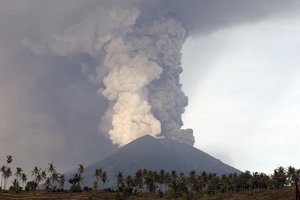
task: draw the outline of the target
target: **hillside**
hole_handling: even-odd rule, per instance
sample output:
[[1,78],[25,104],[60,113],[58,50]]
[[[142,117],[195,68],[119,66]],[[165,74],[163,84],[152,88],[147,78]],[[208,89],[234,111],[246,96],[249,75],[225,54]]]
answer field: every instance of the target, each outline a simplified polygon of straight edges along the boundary
[[[147,135],[124,146],[111,155],[99,162],[85,168],[84,177],[84,185],[91,186],[95,179],[93,175],[96,169],[101,168],[106,171],[110,181],[104,186],[112,186],[115,182],[115,175],[119,172],[123,172],[124,175],[133,175],[139,169],[158,170],[163,169],[167,171],[175,170],[178,172],[188,173],[193,170],[197,172],[205,171],[219,174],[240,173],[240,171],[226,164],[204,152],[187,144],[179,143],[169,139],[163,138],[157,139]],[[71,171],[66,175],[70,177]]]

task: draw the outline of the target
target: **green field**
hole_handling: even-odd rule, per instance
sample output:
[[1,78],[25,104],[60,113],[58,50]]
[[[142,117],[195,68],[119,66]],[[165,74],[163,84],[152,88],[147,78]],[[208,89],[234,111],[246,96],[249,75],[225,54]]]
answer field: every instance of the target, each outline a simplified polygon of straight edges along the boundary
[[116,192],[84,192],[80,193],[58,192],[48,192],[44,191],[28,192],[12,193],[6,192],[0,192],[0,200],[30,200],[65,199],[84,200],[93,199],[97,200],[114,199],[129,199],[127,200],[136,199],[142,200],[145,199],[159,199],[163,200],[176,199],[188,199],[211,200],[273,200],[295,200],[295,192],[294,188],[288,187],[282,189],[276,190],[260,190],[248,192],[234,193],[228,194],[230,193],[211,195],[207,195],[203,196],[195,194],[188,196],[184,195],[180,196],[169,195],[165,195],[162,197],[155,193],[138,193],[125,196]]

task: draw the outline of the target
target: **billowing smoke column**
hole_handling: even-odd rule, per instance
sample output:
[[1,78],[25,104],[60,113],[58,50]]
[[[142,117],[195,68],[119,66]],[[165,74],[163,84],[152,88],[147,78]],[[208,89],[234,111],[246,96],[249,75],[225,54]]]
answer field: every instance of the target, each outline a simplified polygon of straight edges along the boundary
[[[194,145],[194,138],[191,129],[185,130],[180,129],[183,124],[181,118],[183,112],[188,103],[188,99],[181,90],[181,85],[179,81],[179,76],[182,71],[180,64],[181,58],[181,48],[186,36],[185,30],[179,22],[170,17],[160,17],[154,20],[138,23],[127,29],[117,33],[104,47],[106,53],[104,61],[104,65],[109,71],[103,80],[105,87],[101,92],[111,103],[104,117],[100,126],[101,132],[107,133],[112,142],[121,146],[133,140],[146,134],[156,136],[161,135],[174,140]],[[110,121],[111,123],[110,130],[105,129]]]
[[[112,129],[108,131],[110,139],[116,144],[123,145],[147,133],[154,136],[159,135],[161,132],[160,122],[155,118],[151,112],[151,107],[148,100],[148,91],[146,87],[151,81],[158,78],[162,70],[157,64],[149,59],[145,53],[132,46],[130,41],[127,41],[126,37],[122,36],[115,36],[104,48],[107,54],[106,53],[104,64],[109,70],[108,75],[102,80],[106,88],[100,92],[112,103],[104,118],[111,118]],[[103,123],[107,123],[106,119]]]
[[[98,13],[108,12],[100,9],[79,23],[68,28],[65,32],[52,36],[43,43],[35,43],[26,39],[22,41],[24,45],[30,48],[38,54],[44,54],[49,51],[58,55],[63,56],[86,54],[98,63],[94,74],[89,74],[90,81],[102,85],[97,93],[107,98],[109,102],[107,110],[101,120],[99,131],[111,139],[113,143],[122,146],[144,135],[149,134],[153,136],[163,136],[181,142],[193,145],[194,141],[192,129],[181,130],[183,123],[181,117],[189,101],[181,89],[180,79],[181,67],[181,49],[186,37],[186,32],[181,23],[169,14],[160,14],[156,16],[141,14],[137,8],[132,7],[128,9],[113,9],[107,13],[107,23],[99,24]],[[88,64],[82,64],[85,73]]]
[[[66,13],[66,22],[57,27],[60,31],[43,35],[40,43],[33,42],[27,38],[22,39],[23,45],[31,49],[35,54],[44,55],[50,52],[63,57],[73,56],[88,57],[88,61],[82,59],[82,70],[94,84],[98,84],[100,88],[98,93],[108,99],[108,107],[106,113],[101,117],[100,132],[106,135],[115,144],[122,146],[135,139],[146,134],[165,137],[192,145],[194,144],[194,137],[191,129],[183,130],[181,116],[189,101],[182,91],[179,78],[182,71],[181,64],[181,48],[187,35],[187,30],[191,34],[206,34],[223,28],[245,23],[254,22],[279,13],[296,13],[294,9],[299,7],[299,1],[295,0],[284,1],[280,0],[247,0],[243,1],[235,0],[226,0],[222,1],[212,0],[114,0],[105,1],[81,0],[72,0],[72,4],[76,1],[80,8],[89,9],[85,12],[71,11],[77,14],[70,16]],[[52,29],[40,29],[44,33]],[[106,107],[106,102],[101,102],[101,106]],[[61,4],[70,5],[64,0]],[[65,13],[58,10],[52,13]],[[38,3],[34,1],[34,5]]]

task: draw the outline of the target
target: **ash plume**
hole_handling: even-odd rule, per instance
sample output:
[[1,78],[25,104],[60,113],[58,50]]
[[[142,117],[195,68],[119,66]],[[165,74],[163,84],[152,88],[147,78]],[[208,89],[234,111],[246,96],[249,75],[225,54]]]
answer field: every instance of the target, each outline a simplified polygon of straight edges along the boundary
[[109,69],[108,75],[104,77],[103,82],[105,87],[100,93],[109,99],[112,103],[102,121],[102,128],[111,119],[111,129],[102,132],[108,133],[113,143],[120,145],[124,145],[133,140],[146,134],[156,136],[161,135],[175,140],[193,145],[194,139],[191,130],[181,130],[182,123],[181,116],[188,101],[182,90],[179,80],[179,76],[182,71],[180,64],[181,56],[181,48],[186,36],[186,31],[179,22],[170,17],[160,17],[148,22],[138,23],[132,26],[129,30],[118,33],[103,47],[106,53],[104,60],[104,66]]
[[[109,102],[107,110],[101,120],[99,131],[111,139],[113,143],[121,146],[147,134],[154,136],[162,136],[193,145],[194,137],[191,129],[181,130],[183,123],[181,117],[189,101],[182,91],[179,76],[182,71],[181,64],[181,49],[187,35],[185,30],[180,21],[169,15],[161,15],[154,17],[144,17],[137,7],[123,9],[112,9],[109,15],[108,22],[111,26],[104,31],[96,20],[99,10],[81,22],[70,27],[65,31],[50,38],[46,44],[37,44],[27,40],[23,40],[24,44],[39,52],[45,52],[49,51],[62,56],[71,55],[84,52],[98,62],[95,73],[88,74],[91,81],[102,85],[97,94],[105,96]],[[83,63],[83,72],[87,71],[89,63]]]
[[81,63],[83,73],[87,75],[90,81],[99,86],[98,94],[103,96],[108,100],[106,112],[101,119],[99,131],[111,139],[113,143],[122,146],[143,135],[162,136],[192,145],[195,143],[192,129],[182,129],[183,124],[181,116],[188,104],[188,100],[181,88],[180,75],[182,71],[181,62],[181,48],[188,35],[205,34],[226,27],[255,21],[293,7],[297,2],[292,0],[285,3],[279,0],[256,1],[240,1],[236,0],[216,1],[190,0],[186,1],[172,0],[155,0],[151,1],[141,0],[113,0],[111,1],[90,1],[89,7],[95,7],[78,20],[72,21],[68,27],[54,33],[44,34],[40,42],[26,38],[22,40],[22,44],[32,50],[35,54],[44,55],[50,53],[64,57],[74,57],[83,55],[89,58]]

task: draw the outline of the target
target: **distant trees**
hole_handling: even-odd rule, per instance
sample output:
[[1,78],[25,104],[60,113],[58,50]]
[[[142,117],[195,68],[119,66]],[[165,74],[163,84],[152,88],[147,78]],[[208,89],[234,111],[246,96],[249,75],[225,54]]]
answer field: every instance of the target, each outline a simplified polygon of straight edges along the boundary
[[136,187],[138,191],[142,190],[144,183],[143,178],[143,174],[141,169],[139,170],[135,173],[135,177],[133,179]]
[[125,178],[123,173],[119,172],[116,176],[117,188],[133,188],[137,192],[161,192],[161,188],[163,188],[167,191],[171,191],[175,194],[188,193],[196,193],[212,195],[217,193],[236,192],[266,189],[279,189],[293,184],[293,180],[297,177],[297,170],[290,167],[286,170],[282,167],[275,169],[273,174],[269,176],[263,173],[253,172],[247,171],[240,173],[218,175],[215,173],[208,173],[204,172],[196,173],[196,171],[192,171],[187,175],[182,172],[178,173],[174,170],[167,172],[163,170],[159,171],[153,171],[144,169],[142,170],[138,170],[133,177],[129,176]]
[[25,187],[25,190],[28,191],[35,191],[38,185],[35,181],[31,181],[27,182],[27,183]]
[[43,179],[44,177],[42,175],[42,169],[37,167],[36,165],[33,170],[31,172],[31,177],[32,177],[34,178],[33,182],[34,180],[37,184],[38,186],[39,184]]
[[23,190],[23,188],[28,191],[32,191],[37,189],[37,187],[43,183],[43,184],[47,190],[56,190],[58,186],[62,189],[65,181],[64,175],[62,175],[57,172],[55,167],[53,163],[49,163],[49,167],[43,170],[39,167],[35,166],[31,172],[31,174],[32,180],[28,181],[28,177],[25,173],[21,167],[16,167],[14,173],[12,170],[10,166],[13,160],[11,155],[6,156],[6,165],[4,165],[0,168],[1,176],[1,181],[0,190],[4,189],[5,191],[8,184],[9,178],[14,175],[15,178],[13,180],[10,185],[11,185],[9,189],[10,190],[17,192]]
[[59,177],[59,185],[60,189],[63,189],[64,188],[65,180],[65,175],[63,174],[62,173]]
[[79,166],[77,170],[77,173],[74,174],[73,178],[69,179],[69,183],[72,185],[70,189],[70,191],[75,192],[80,192],[82,191],[81,187],[81,183],[83,183],[84,178],[83,176],[84,168],[82,164],[79,164]]
[[[164,192],[178,196],[185,194],[184,198],[188,198],[187,196],[195,194],[206,194],[211,195],[220,193],[248,191],[268,189],[280,189],[287,186],[294,186],[296,181],[300,176],[300,170],[290,166],[288,168],[280,167],[274,170],[270,176],[262,173],[246,171],[239,174],[236,173],[219,175],[215,173],[200,172],[192,171],[187,174],[181,172],[160,170],[159,171],[143,169],[137,170],[135,174],[131,175],[126,175],[122,172],[118,172],[115,177],[117,191],[122,193],[143,192],[157,193],[161,194]],[[36,165],[31,172],[32,180],[28,181],[28,177],[21,167],[17,167],[12,172],[11,164],[13,160],[11,155],[6,157],[6,164],[0,168],[1,178],[0,188],[6,190],[7,185],[10,177],[15,176],[10,185],[9,190],[18,192],[24,189],[28,191],[36,190],[38,186],[44,185],[44,188],[50,191],[54,191],[63,190],[65,182],[65,175],[58,173],[53,163],[49,163],[47,168],[43,170]],[[81,188],[84,178],[84,166],[79,164],[77,171],[68,181],[71,185],[70,191],[75,192],[82,192]],[[103,184],[108,181],[107,173],[101,168],[95,170],[94,175],[95,179],[94,186],[95,191],[104,188]]]
[[146,186],[146,187],[149,191],[150,192],[155,192],[156,188],[156,184],[158,181],[157,175],[156,171],[153,171],[144,169],[143,172],[144,182]]
[[77,185],[81,186],[80,185],[79,183],[81,182],[81,176],[77,173],[75,173],[73,177],[74,178],[69,179],[69,182],[72,186],[77,184]]
[[21,188],[19,181],[15,178],[12,183],[12,185],[9,190],[13,191],[18,192],[22,190],[22,186]]
[[294,168],[295,167],[289,166],[286,171],[287,175],[287,185],[290,186],[294,186],[297,179],[298,181],[300,177],[300,169],[296,169]]
[[95,178],[96,176],[96,181],[94,185],[95,190],[97,190],[99,185],[99,181],[102,181],[100,182],[105,183],[108,179],[105,171],[102,170],[102,168],[98,168],[100,169],[96,169],[94,175]]
[[5,171],[3,172],[4,176],[4,191],[6,188],[8,179],[12,176],[12,172],[10,167],[6,167]]
[[10,155],[8,155],[6,160],[6,165],[3,165],[0,170],[1,170],[1,184],[0,188],[5,190],[6,188],[8,179],[12,176],[12,172],[10,167],[9,166],[10,163],[12,163],[12,156]]
[[[62,177],[56,170],[56,168],[52,162],[48,164],[50,166],[47,169],[47,170],[49,174],[48,178],[47,175],[44,170],[42,173],[42,176],[43,180],[46,180],[46,189],[50,189],[55,190],[59,187],[58,186],[62,184],[61,182],[65,183],[64,182],[64,176]],[[60,179],[63,178],[63,180]]]
[[8,155],[7,158],[7,165],[11,163],[12,161],[13,160],[11,155]]
[[135,187],[135,183],[133,177],[129,175],[128,175],[125,180],[126,186],[127,188],[131,190]]
[[0,169],[1,173],[1,182],[0,189],[4,188],[3,187],[4,171],[5,173],[6,167],[4,164]]
[[287,180],[288,182],[287,178],[288,178],[284,168],[282,167],[278,167],[280,168],[275,169],[273,175],[271,175],[271,177],[273,185],[272,185],[275,189],[279,189],[282,188],[287,185]]
[[27,175],[24,173],[23,172],[21,178],[23,185],[24,186],[25,186],[27,182]]
[[21,180],[23,172],[22,168],[18,167],[16,167],[16,171],[15,174],[14,174],[17,180]]
[[123,189],[125,186],[125,179],[123,173],[124,172],[118,172],[117,176],[116,177],[117,188],[120,190],[124,190]]
[[12,187],[11,185],[10,190],[12,190],[16,192],[18,192],[22,190],[21,184],[20,183],[23,173],[23,172],[22,168],[18,167],[16,167],[15,175],[14,173],[15,178],[12,183]]

